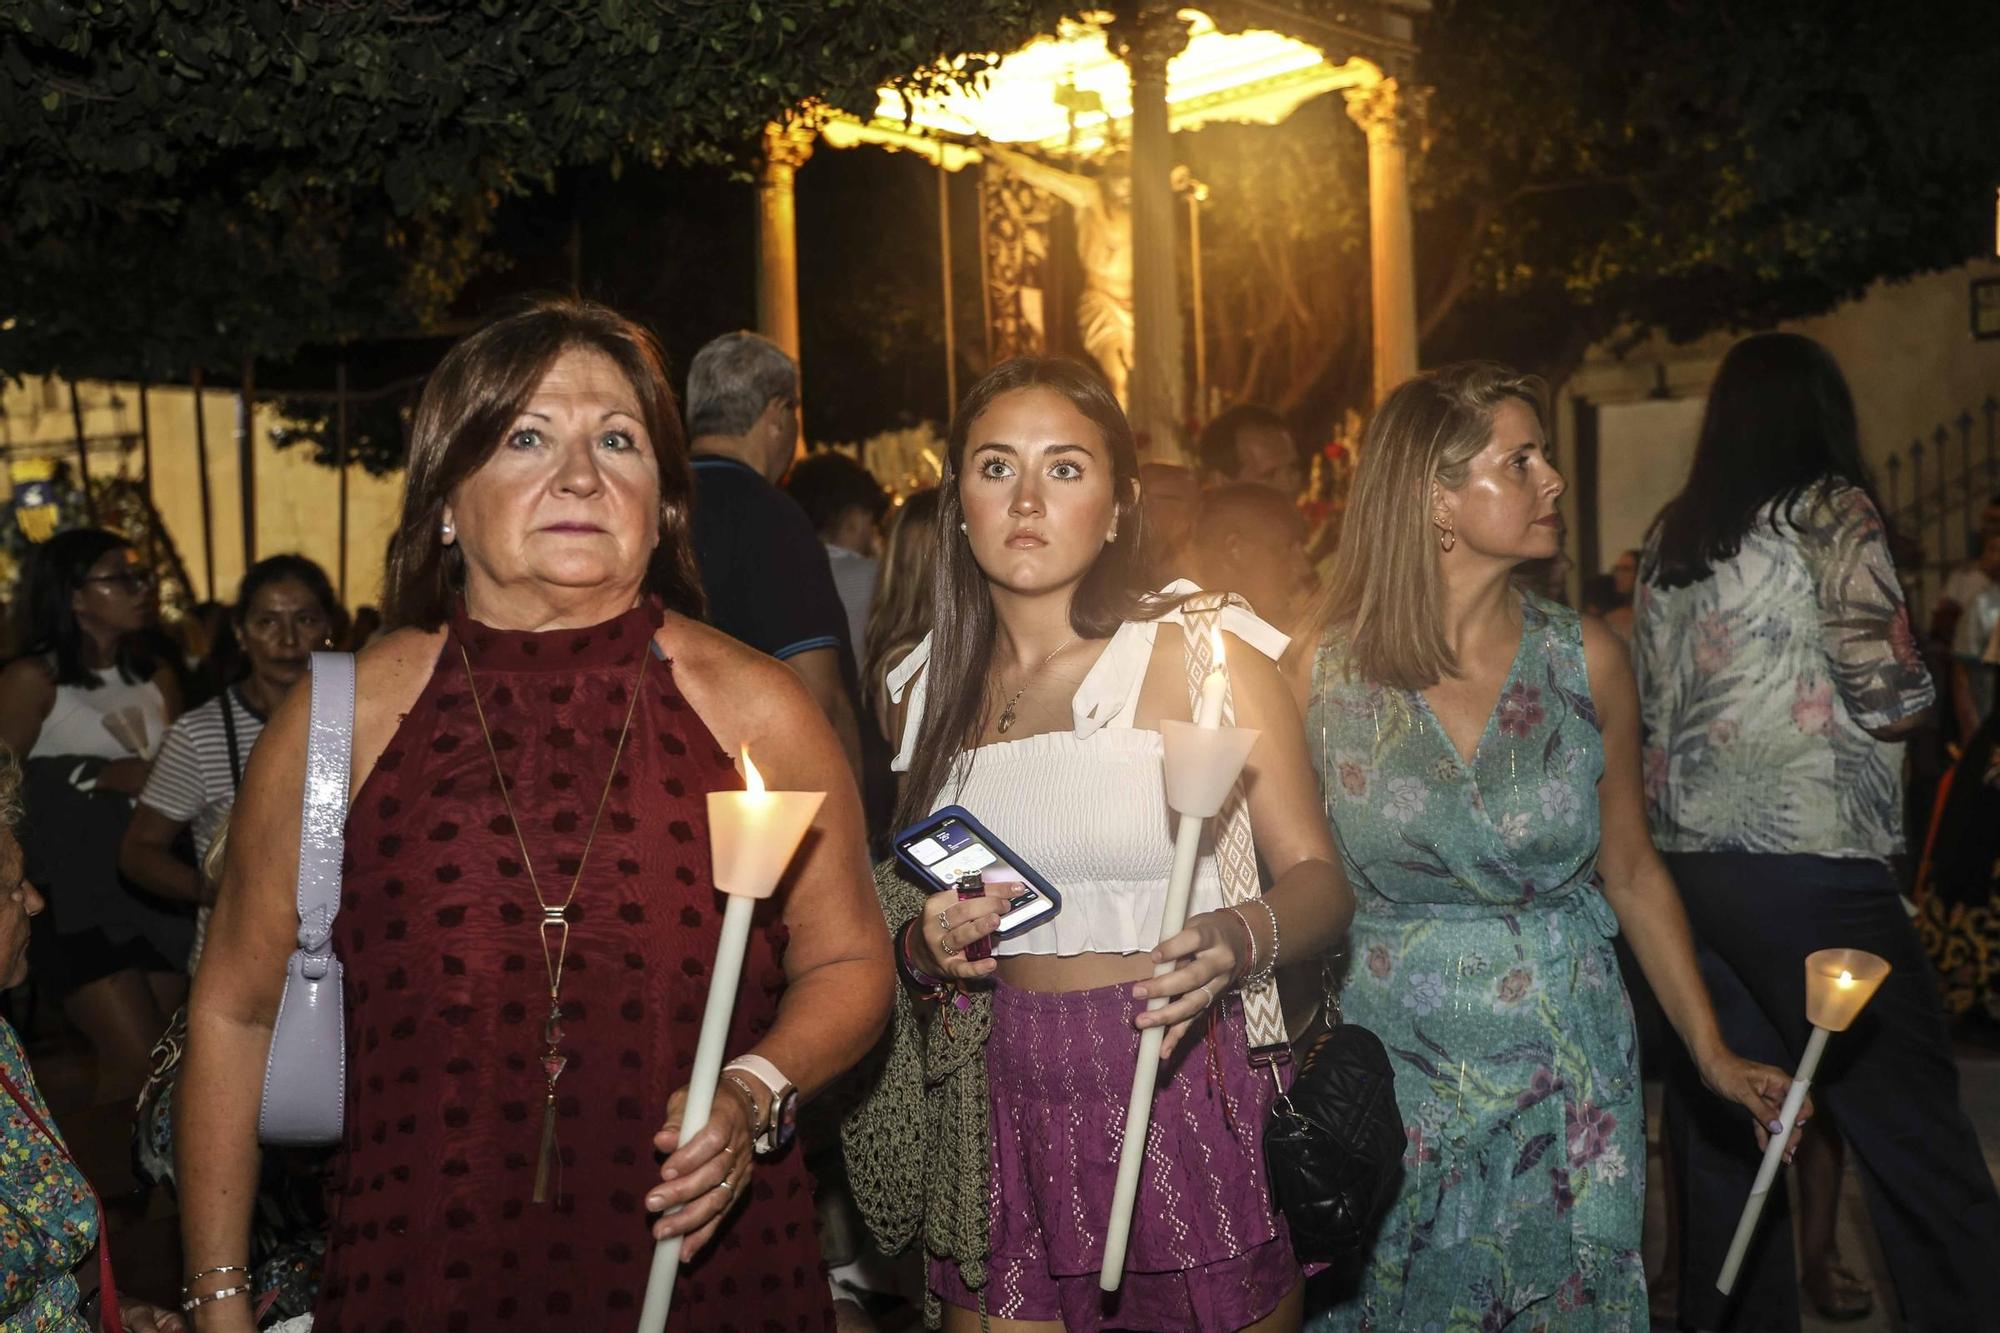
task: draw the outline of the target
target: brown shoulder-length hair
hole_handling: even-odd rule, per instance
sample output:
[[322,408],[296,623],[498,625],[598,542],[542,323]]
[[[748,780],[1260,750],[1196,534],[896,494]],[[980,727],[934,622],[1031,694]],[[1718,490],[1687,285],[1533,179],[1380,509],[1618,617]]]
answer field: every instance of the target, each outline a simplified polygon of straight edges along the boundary
[[931,654],[926,671],[927,700],[910,769],[899,800],[898,817],[904,826],[924,816],[961,756],[978,738],[991,700],[989,671],[995,638],[995,614],[987,577],[976,561],[964,530],[960,478],[972,426],[1000,396],[1020,389],[1043,388],[1061,395],[1098,428],[1112,464],[1117,540],[1107,543],[1074,591],[1069,622],[1078,638],[1102,639],[1127,620],[1156,616],[1172,603],[1149,602],[1141,548],[1137,449],[1132,430],[1117,400],[1095,372],[1074,360],[1023,356],[998,364],[969,390],[954,415],[939,484],[932,582]]
[[458,547],[439,540],[443,511],[452,493],[494,454],[556,360],[566,350],[581,347],[603,352],[622,370],[639,400],[641,418],[657,460],[660,490],[659,537],[642,586],[672,610],[696,619],[705,618],[705,602],[689,539],[693,483],[678,406],[667,375],[664,353],[652,333],[606,306],[569,298],[538,298],[465,337],[450,350],[426,383],[414,417],[402,512],[388,555],[383,608],[386,626],[434,630],[448,618],[462,595],[464,558]]
[[1310,620],[1311,630],[1295,638],[1295,651],[1310,653],[1330,633],[1346,639],[1348,671],[1366,681],[1418,691],[1459,672],[1444,631],[1438,534],[1433,525],[1433,486],[1454,490],[1465,483],[1470,463],[1489,443],[1496,409],[1510,398],[1526,403],[1546,429],[1545,389],[1541,379],[1493,362],[1475,361],[1444,366],[1404,381],[1377,408],[1363,436],[1333,573]]

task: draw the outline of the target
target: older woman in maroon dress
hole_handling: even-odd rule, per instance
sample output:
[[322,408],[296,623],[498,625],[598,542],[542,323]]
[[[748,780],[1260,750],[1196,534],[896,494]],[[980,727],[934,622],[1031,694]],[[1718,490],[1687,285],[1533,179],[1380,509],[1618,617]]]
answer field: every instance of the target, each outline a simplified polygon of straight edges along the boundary
[[[811,1094],[863,1055],[883,1022],[892,983],[887,940],[868,876],[858,802],[836,739],[789,671],[699,624],[701,597],[687,545],[688,472],[676,409],[652,338],[607,310],[547,302],[471,335],[438,368],[417,411],[403,517],[391,556],[387,606],[401,629],[360,656],[346,871],[334,943],[347,972],[347,1103],[318,1333],[472,1329],[633,1329],[655,1237],[688,1236],[673,1328],[832,1328],[805,1174],[796,1151],[783,1151],[794,1094]],[[259,1081],[296,925],[293,902],[307,714],[303,696],[282,708],[255,751],[233,822],[230,858],[195,996],[177,1109],[189,1297],[226,1289],[246,1261]],[[748,743],[772,786],[830,793],[787,886],[768,906],[748,956],[726,1073],[708,1126],[682,1144],[676,1131],[722,913],[710,875],[705,793],[742,785],[732,760]],[[195,1309],[198,1330],[253,1328],[250,1301],[226,1297]],[[568,930],[541,930],[550,909],[562,910]]]

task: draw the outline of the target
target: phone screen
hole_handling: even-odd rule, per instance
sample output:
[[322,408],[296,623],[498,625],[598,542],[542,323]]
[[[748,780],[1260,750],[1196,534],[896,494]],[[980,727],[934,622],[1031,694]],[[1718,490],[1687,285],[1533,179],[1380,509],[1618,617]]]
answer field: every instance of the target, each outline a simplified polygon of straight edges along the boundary
[[959,876],[979,873],[994,867],[1004,867],[1020,874],[1020,882],[1010,887],[1013,904],[1002,916],[996,935],[1006,937],[1051,914],[1057,904],[1030,882],[1030,878],[981,839],[977,831],[955,817],[947,816],[901,844],[902,850],[931,878],[938,890],[950,888]]

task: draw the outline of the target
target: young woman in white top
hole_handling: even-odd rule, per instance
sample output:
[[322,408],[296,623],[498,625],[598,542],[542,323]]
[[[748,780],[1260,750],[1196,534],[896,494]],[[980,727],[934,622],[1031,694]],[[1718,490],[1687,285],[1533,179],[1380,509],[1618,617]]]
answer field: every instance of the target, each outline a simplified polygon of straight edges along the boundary
[[[947,1306],[946,1330],[979,1328],[981,1307],[995,1330],[1297,1328],[1300,1269],[1265,1188],[1260,1139],[1270,1080],[1250,1069],[1238,1007],[1220,1002],[1255,960],[1310,958],[1345,931],[1353,901],[1323,817],[1298,715],[1273,661],[1287,640],[1240,608],[1221,616],[1238,724],[1263,731],[1244,775],[1256,847],[1272,885],[1260,903],[1225,908],[1212,852],[1203,854],[1187,928],[1162,942],[1157,935],[1173,845],[1161,770],[1160,721],[1190,716],[1180,606],[1189,584],[1149,597],[1139,579],[1137,451],[1122,410],[1094,374],[1071,361],[1020,358],[998,366],[970,391],[955,419],[941,485],[932,633],[890,676],[900,706],[903,825],[947,804],[961,804],[1064,893],[1058,917],[994,945],[994,958],[968,962],[964,950],[994,930],[1003,901],[936,894],[898,936],[915,971],[995,986],[992,1035],[985,1046],[993,1131],[988,1282],[973,1293],[950,1265],[932,1264],[931,1287]],[[1096,1287],[1125,1104],[1142,1026],[1167,1025],[1166,1052],[1123,1287],[1108,1297]],[[1144,1012],[1148,996],[1171,998],[1159,1012]],[[1179,964],[1155,981],[1153,964]]]
[[154,581],[134,548],[121,536],[99,529],[72,529],[33,549],[24,573],[19,611],[25,654],[0,673],[0,741],[25,758],[29,819],[22,832],[31,873],[51,907],[37,922],[37,973],[94,1047],[99,1101],[130,1097],[146,1076],[150,1048],[185,989],[180,969],[192,931],[192,923],[166,906],[136,898],[119,881],[115,865],[117,843],[150,768],[150,757],[180,705],[172,672],[146,658],[137,636],[155,617]]

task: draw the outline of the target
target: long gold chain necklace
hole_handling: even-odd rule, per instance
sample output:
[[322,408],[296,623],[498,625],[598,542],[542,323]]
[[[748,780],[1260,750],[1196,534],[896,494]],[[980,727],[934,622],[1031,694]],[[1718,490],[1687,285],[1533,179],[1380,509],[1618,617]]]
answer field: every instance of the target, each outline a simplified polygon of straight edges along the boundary
[[550,1171],[556,1157],[557,1082],[568,1062],[560,1047],[563,1039],[561,990],[569,933],[567,911],[575,898],[615,781],[651,656],[650,648],[642,651],[638,675],[602,793],[567,894],[559,904],[551,904],[543,895],[511,801],[509,785],[501,767],[465,646],[459,643],[470,694],[518,849],[540,911],[538,929],[548,982],[550,1007],[544,1023],[542,1067],[545,1078],[545,1099],[532,1202],[547,1202]]
[[1073,634],[1024,677],[1021,685],[1008,699],[997,721],[996,729],[999,734],[1006,735],[1016,723],[1016,707],[1028,687],[1053,661],[1057,656],[1077,641]]

